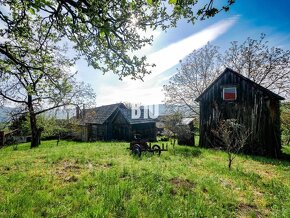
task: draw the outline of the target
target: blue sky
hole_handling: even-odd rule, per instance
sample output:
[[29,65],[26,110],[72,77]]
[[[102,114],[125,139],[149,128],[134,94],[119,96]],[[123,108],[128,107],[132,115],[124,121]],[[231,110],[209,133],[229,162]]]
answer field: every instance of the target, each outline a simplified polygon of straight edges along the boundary
[[164,96],[162,86],[167,83],[178,67],[179,60],[183,59],[192,51],[205,45],[208,41],[220,47],[221,51],[229,47],[231,41],[244,41],[247,37],[258,38],[261,33],[265,33],[269,42],[273,46],[277,46],[286,49],[290,49],[290,1],[286,0],[273,1],[267,0],[236,0],[236,2],[231,8],[229,12],[219,14],[208,20],[202,21],[198,21],[195,25],[189,24],[185,21],[180,21],[177,28],[171,29],[166,32],[157,31],[153,32],[149,32],[146,34],[153,34],[155,38],[153,45],[142,49],[141,53],[147,55],[149,61],[154,62],[157,66],[153,69],[153,73],[144,78],[144,82],[127,79],[120,81],[117,76],[112,73],[108,73],[104,75],[99,71],[87,66],[86,62],[82,60],[78,61],[75,67],[78,72],[79,79],[91,84],[97,94],[96,105],[103,105],[120,102],[127,102],[147,104],[153,104],[162,103]]

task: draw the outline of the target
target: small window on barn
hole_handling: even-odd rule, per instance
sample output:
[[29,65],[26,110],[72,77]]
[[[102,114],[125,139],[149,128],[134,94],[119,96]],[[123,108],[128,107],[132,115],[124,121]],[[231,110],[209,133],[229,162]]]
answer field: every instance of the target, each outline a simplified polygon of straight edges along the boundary
[[237,99],[237,91],[236,87],[224,87],[223,90],[223,100],[232,101]]

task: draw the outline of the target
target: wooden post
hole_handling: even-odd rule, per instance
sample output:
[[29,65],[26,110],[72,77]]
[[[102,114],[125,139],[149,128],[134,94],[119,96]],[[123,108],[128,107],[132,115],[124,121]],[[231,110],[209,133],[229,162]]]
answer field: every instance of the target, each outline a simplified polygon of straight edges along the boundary
[[57,142],[57,147],[59,145],[60,139],[60,134],[59,132]]
[[162,143],[162,150],[164,150],[164,143]]
[[4,146],[5,136],[4,131],[0,131],[0,147],[3,147]]

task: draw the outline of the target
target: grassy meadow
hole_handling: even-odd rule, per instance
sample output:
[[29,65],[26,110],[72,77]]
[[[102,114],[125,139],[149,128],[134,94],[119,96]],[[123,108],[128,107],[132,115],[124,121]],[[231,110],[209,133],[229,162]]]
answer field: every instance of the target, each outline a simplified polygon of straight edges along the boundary
[[61,141],[57,147],[56,141],[43,141],[39,148],[29,150],[29,144],[21,144],[16,151],[11,146],[0,150],[0,217],[150,217],[274,217],[290,217],[290,162],[243,155],[237,157],[234,161],[232,171],[227,170],[227,153],[214,150],[176,146],[176,150],[171,149],[167,152],[162,152],[160,157],[150,154],[143,155],[140,159],[132,156],[127,148],[129,143],[100,142],[86,143]]

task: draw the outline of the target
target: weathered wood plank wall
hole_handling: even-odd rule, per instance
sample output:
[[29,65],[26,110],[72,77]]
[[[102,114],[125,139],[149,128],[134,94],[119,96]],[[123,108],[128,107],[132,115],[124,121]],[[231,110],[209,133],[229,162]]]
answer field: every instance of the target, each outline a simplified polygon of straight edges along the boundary
[[[219,146],[218,141],[213,135],[212,130],[216,128],[220,120],[227,119],[237,119],[239,123],[245,125],[250,130],[251,135],[246,146],[245,147],[244,152],[250,154],[257,154],[267,156],[278,157],[281,153],[281,141],[280,118],[280,100],[265,92],[246,80],[229,71],[223,74],[202,96],[199,100],[200,102],[200,146],[209,147]],[[222,96],[223,88],[230,85],[237,87],[237,99],[234,101],[225,101]]]

